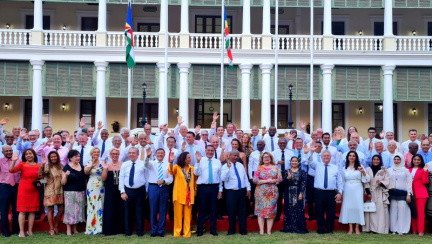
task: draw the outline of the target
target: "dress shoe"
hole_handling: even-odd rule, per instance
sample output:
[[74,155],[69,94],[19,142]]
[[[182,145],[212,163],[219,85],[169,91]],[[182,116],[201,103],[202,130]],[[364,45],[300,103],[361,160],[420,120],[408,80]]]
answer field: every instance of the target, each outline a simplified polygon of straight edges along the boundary
[[329,234],[333,234],[333,231],[328,231],[325,233]]
[[6,237],[10,237],[12,235],[9,233],[3,233],[3,236]]
[[254,215],[250,218],[253,219],[257,219],[257,215]]
[[247,235],[247,231],[243,232],[240,232],[241,235]]
[[274,220],[275,221],[277,222],[280,221],[280,216],[276,216]]
[[160,233],[159,236],[160,237],[164,237],[164,233]]
[[199,219],[195,216],[192,216],[192,218],[196,223],[198,220]]
[[202,231],[198,231],[200,232],[197,232],[197,235],[198,237],[203,236],[203,232]]
[[232,232],[228,231],[227,235],[232,235],[236,233],[234,232]]
[[141,233],[136,235],[139,237],[141,237],[145,236]]
[[211,231],[210,234],[214,236],[218,236],[218,233],[215,231]]
[[126,233],[125,236],[131,236],[131,233]]
[[153,233],[149,236],[154,237],[158,236],[157,235],[156,233]]
[[224,217],[223,216],[219,214],[217,217],[218,220],[224,220]]
[[318,234],[322,235],[326,233],[323,231],[317,231],[317,235]]

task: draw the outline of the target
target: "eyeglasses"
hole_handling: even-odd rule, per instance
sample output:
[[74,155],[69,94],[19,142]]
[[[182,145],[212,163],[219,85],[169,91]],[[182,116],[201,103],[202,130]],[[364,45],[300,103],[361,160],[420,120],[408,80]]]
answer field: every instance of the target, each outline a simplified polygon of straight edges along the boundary
[[202,134],[202,136],[208,136],[208,134]]
[[272,157],[268,156],[264,156],[263,159],[270,159]]

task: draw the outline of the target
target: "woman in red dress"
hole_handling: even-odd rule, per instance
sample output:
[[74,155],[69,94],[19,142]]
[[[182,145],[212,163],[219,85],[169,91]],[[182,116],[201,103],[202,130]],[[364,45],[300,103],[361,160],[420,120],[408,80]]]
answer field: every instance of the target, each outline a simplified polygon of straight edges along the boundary
[[29,213],[28,220],[29,229],[28,229],[27,233],[29,236],[33,236],[32,232],[35,216],[35,212],[39,210],[39,189],[33,185],[33,182],[38,181],[38,171],[41,165],[37,163],[37,155],[33,149],[28,149],[23,152],[21,162],[15,166],[15,165],[19,158],[17,153],[14,154],[12,160],[13,161],[9,169],[10,173],[14,173],[21,172],[21,182],[18,188],[17,210],[19,213],[19,222],[20,232],[19,237],[25,237],[25,229],[24,231],[26,213]]

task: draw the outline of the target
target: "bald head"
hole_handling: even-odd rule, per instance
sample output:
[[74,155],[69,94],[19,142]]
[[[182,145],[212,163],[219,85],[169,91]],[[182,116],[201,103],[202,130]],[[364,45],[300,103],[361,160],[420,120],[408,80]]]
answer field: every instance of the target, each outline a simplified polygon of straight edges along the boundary
[[7,159],[11,159],[13,154],[13,150],[11,146],[6,145],[2,147],[2,152],[5,158],[6,157]]
[[413,142],[409,143],[409,152],[413,155],[415,155],[418,151],[418,144],[416,142]]

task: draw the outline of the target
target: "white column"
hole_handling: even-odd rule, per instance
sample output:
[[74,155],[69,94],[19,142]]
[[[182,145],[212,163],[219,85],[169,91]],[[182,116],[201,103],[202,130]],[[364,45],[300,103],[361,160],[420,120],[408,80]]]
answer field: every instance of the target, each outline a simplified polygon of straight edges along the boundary
[[43,11],[42,0],[35,0],[34,3],[34,24],[33,31],[42,31],[43,29]]
[[253,66],[252,64],[240,64],[239,66],[241,70],[242,77],[241,98],[241,129],[250,129],[250,80],[250,76],[251,70]]
[[106,0],[99,0],[98,9],[98,28],[97,32],[101,32],[102,33],[107,31],[107,9]]
[[392,86],[393,80],[393,72],[396,66],[394,65],[383,65],[382,68],[384,75],[384,85],[383,92],[384,90],[383,111],[383,127],[384,131],[393,131],[394,133],[393,108],[393,90]]
[[189,5],[188,7],[189,1],[187,0],[182,0],[181,3],[181,28],[180,33],[183,34],[189,34]]
[[270,82],[271,76],[271,72],[273,65],[274,64],[262,64],[258,67],[260,67],[262,71],[262,83],[261,114],[261,127],[265,127],[269,128],[271,121],[271,102],[270,104],[271,96],[270,91],[271,89],[270,85],[271,81]]
[[250,6],[250,1],[243,1],[243,16],[242,31],[242,35],[251,35],[250,28],[251,23]]
[[393,37],[393,20],[392,13],[393,1],[391,0],[385,0],[384,19],[384,37]]
[[[159,92],[158,113],[158,118],[159,124],[163,124],[168,123],[168,108],[167,83],[165,77],[165,63],[163,62],[159,62],[158,61],[157,66],[159,69]],[[169,68],[170,64],[169,63],[167,68]]]
[[332,36],[332,23],[331,4],[332,0],[324,0],[324,7],[323,26],[323,36]]
[[[263,2],[263,20],[262,25],[263,23],[262,30],[262,35],[271,35],[270,26],[271,28],[271,23],[270,18],[271,20],[270,5],[270,0],[266,0],[264,1]],[[244,2],[246,2],[245,0]]]
[[44,63],[44,61],[38,60],[30,60],[30,62],[33,67],[33,80],[32,103],[32,127],[31,129],[33,130],[38,129],[42,134],[42,114],[43,110],[42,87],[42,70]]
[[179,69],[180,76],[179,89],[179,117],[180,115],[183,119],[184,123],[188,128],[189,126],[189,107],[188,100],[189,74],[189,70],[192,64],[188,63],[178,63],[177,65]]
[[106,69],[108,65],[108,62],[102,61],[95,61],[94,64],[96,66],[97,74],[97,79],[96,100],[96,111],[95,115],[96,119],[96,125],[100,120],[104,126],[104,128],[107,128],[106,111],[107,113],[106,106],[106,93],[105,91]]
[[322,128],[324,132],[332,133],[332,70],[335,66],[332,64],[324,64],[320,66],[322,70],[323,76],[323,87],[322,94],[323,92],[322,103]]
[[[167,18],[166,17],[168,13],[168,11],[166,1],[169,1],[167,0],[161,0],[160,11],[160,33],[165,33],[165,29],[167,28],[166,21]],[[183,8],[182,6],[182,10],[183,12]],[[183,14],[182,17],[183,19]]]

